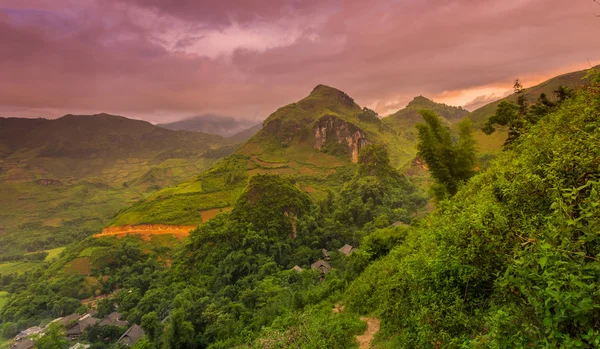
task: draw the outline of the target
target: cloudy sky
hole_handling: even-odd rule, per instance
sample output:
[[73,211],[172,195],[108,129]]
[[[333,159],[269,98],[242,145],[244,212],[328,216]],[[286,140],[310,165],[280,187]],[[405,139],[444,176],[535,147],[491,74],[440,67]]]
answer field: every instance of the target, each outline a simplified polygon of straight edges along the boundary
[[0,116],[57,117],[67,113],[87,113],[106,112],[157,122],[171,121],[190,115],[214,113],[261,120],[279,107],[305,97],[316,84],[326,84],[344,90],[361,105],[371,107],[384,116],[403,107],[416,95],[423,95],[445,103],[471,107],[501,96],[509,89],[514,78],[519,77],[529,86],[557,74],[582,69],[600,62],[600,18],[594,17],[594,12],[600,13],[600,5],[587,0],[198,0],[0,0]]

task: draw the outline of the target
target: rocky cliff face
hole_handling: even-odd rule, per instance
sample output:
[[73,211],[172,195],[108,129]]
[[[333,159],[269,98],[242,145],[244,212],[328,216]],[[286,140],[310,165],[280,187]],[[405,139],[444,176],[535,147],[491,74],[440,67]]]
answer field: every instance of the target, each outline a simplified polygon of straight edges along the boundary
[[336,150],[345,152],[350,156],[353,163],[357,163],[360,150],[364,145],[370,144],[364,131],[352,124],[331,115],[327,115],[319,119],[313,129],[314,142],[313,145],[315,149],[322,150]]

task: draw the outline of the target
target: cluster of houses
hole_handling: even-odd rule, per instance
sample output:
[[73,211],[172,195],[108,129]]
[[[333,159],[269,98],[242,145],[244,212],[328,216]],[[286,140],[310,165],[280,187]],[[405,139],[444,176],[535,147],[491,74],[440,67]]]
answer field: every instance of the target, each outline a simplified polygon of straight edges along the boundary
[[[322,249],[322,258],[311,264],[311,269],[318,270],[321,274],[321,278],[323,279],[325,275],[330,272],[332,268],[329,262],[331,258],[330,253],[326,249]],[[346,256],[350,256],[356,249],[350,245],[346,244],[341,248],[337,250]],[[296,264],[292,269],[298,272],[302,272],[304,270]]]
[[[66,335],[69,341],[75,341],[89,328],[96,325],[101,327],[108,326],[126,327],[128,325],[127,321],[121,320],[122,315],[115,311],[102,320],[96,318],[97,310],[92,310],[83,315],[75,314],[53,320],[51,323],[58,322],[62,323],[66,330]],[[41,335],[43,336],[49,325],[49,324],[42,328],[37,326],[29,328],[21,332],[14,338],[14,342],[10,349],[29,349],[34,348],[34,343],[30,337],[34,335]],[[144,332],[138,324],[133,324],[118,340],[118,342],[131,346],[144,336]],[[70,349],[88,349],[90,345],[76,342]]]

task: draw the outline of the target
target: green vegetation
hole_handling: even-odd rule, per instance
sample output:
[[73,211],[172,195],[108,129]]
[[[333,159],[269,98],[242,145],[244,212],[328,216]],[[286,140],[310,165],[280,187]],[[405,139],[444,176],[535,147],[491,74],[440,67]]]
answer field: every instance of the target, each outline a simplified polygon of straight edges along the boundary
[[54,322],[49,324],[48,328],[43,335],[34,336],[34,341],[36,349],[60,349],[65,348],[68,344],[67,338],[65,337],[66,331],[62,323],[58,322]]
[[31,262],[7,262],[5,263],[0,263],[0,274],[23,273],[33,269],[39,266],[39,263]]
[[[214,164],[211,169],[180,184],[145,193],[145,199],[118,213],[110,223],[201,223],[183,243],[169,235],[92,238],[75,229],[63,233],[83,238],[61,250],[46,250],[36,245],[16,260],[9,255],[0,266],[0,328],[6,339],[33,325],[43,325],[60,316],[88,311],[81,301],[102,295],[97,307],[103,316],[117,309],[128,322],[141,325],[146,334],[133,348],[357,348],[356,337],[367,328],[360,315],[379,318],[382,326],[374,341],[378,348],[595,348],[600,346],[600,284],[600,241],[597,228],[600,224],[600,76],[592,74],[589,87],[571,93],[566,90],[560,104],[543,98],[533,106],[521,98],[516,112],[527,117],[509,147],[495,156],[479,156],[480,166],[476,168],[475,136],[468,121],[453,125],[430,111],[421,112],[426,124],[418,125],[419,146],[414,138],[408,164],[398,160],[404,156],[388,142],[400,132],[338,90],[319,85],[308,97],[273,113],[261,131],[235,153]],[[92,327],[79,339],[98,348],[118,348],[116,341],[124,329]],[[450,195],[439,196],[434,212],[422,217],[428,199],[420,189],[431,184],[424,172],[429,169],[432,179]],[[54,327],[41,340],[39,347],[64,348],[62,329]],[[418,185],[396,169],[401,163],[418,173]],[[224,212],[202,223],[202,211],[221,207]],[[346,148],[334,139],[338,134],[358,141]],[[170,158],[166,166],[180,161]]]
[[[321,257],[323,248],[335,251],[347,243],[356,244],[372,231],[398,218],[409,220],[412,213],[424,203],[413,185],[392,167],[384,147],[371,145],[363,148],[356,172],[343,187],[343,195],[330,194],[327,200],[316,203],[298,187],[298,183],[293,179],[270,175],[257,175],[251,178],[230,213],[225,213],[199,226],[177,252],[159,246],[149,247],[146,242],[135,237],[90,239],[66,248],[59,259],[42,272],[21,277],[5,286],[12,294],[9,305],[0,312],[0,319],[18,329],[76,310],[80,306],[78,300],[96,294],[107,294],[115,290],[129,290],[114,294],[111,301],[100,303],[105,314],[105,303],[117,303],[128,321],[141,324],[149,335],[144,345],[151,347],[189,348],[194,347],[229,348],[241,345],[260,346],[264,336],[285,346],[296,344],[306,347],[331,347],[344,348],[356,346],[354,336],[365,330],[365,324],[352,314],[331,314],[332,304],[362,267],[362,258],[355,261],[336,252],[330,261],[334,267],[324,278],[319,271],[309,269],[310,265]],[[86,276],[71,273],[72,266],[82,260],[88,263],[89,272]],[[348,204],[359,219],[347,218]],[[298,272],[291,269],[296,264],[307,270]],[[294,323],[297,318],[306,319],[301,323]],[[287,338],[287,333],[293,333],[293,338]]]
[[494,125],[508,126],[508,136],[505,142],[505,146],[509,145],[517,139],[525,130],[528,125],[532,125],[538,122],[544,116],[554,111],[563,103],[568,99],[574,97],[574,91],[568,87],[560,86],[552,93],[556,96],[555,101],[550,101],[545,93],[541,94],[536,104],[530,106],[527,101],[525,90],[517,78],[514,85],[514,90],[517,97],[517,102],[507,101],[503,101],[499,103],[496,113],[489,119],[482,130],[487,134],[492,134],[495,130]]
[[[550,79],[530,88],[525,89],[524,94],[526,97],[528,103],[533,103],[537,102],[538,97],[543,93],[548,96],[552,96],[554,91],[558,89],[561,86],[567,87],[573,89],[579,89],[585,81],[585,78],[589,71],[593,71],[593,69],[564,74]],[[518,95],[513,94],[495,102],[490,103],[475,110],[469,114],[469,117],[472,121],[474,127],[478,129],[483,127],[486,123],[496,112],[499,104],[503,102],[517,102]]]
[[102,228],[117,211],[165,187],[172,186],[189,178],[235,150],[232,142],[219,136],[191,132],[166,130],[148,123],[105,114],[88,116],[78,116],[68,115],[57,120],[0,118],[0,195],[4,203],[0,215],[0,260],[23,260],[25,253],[66,245],[74,241],[79,241]]
[[62,252],[63,252],[65,248],[63,247],[53,249],[44,251],[48,253],[45,259],[43,260],[46,262],[50,262],[59,257],[61,253]]
[[437,115],[430,111],[425,110],[421,112],[426,124],[418,124],[417,127],[419,133],[418,154],[426,163],[432,176],[435,180],[435,185],[431,187],[435,197],[440,200],[453,195],[457,192],[459,185],[463,183],[473,176],[476,163],[476,144],[471,129],[471,124],[469,119],[463,120],[459,125],[459,140],[455,143],[452,139],[452,135],[449,129],[442,125]]
[[[306,98],[279,109],[266,119],[261,130],[232,155],[213,166],[211,170],[175,187],[160,191],[119,212],[109,225],[152,223],[179,224],[197,224],[202,222],[199,211],[232,206],[241,194],[249,178],[257,174],[267,174],[293,177],[299,187],[316,200],[326,199],[328,190],[341,190],[344,184],[354,174],[358,150],[367,143],[386,145],[392,167],[397,167],[411,161],[416,153],[415,144],[416,138],[404,135],[413,131],[406,131],[399,125],[387,125],[371,110],[359,106],[346,93],[320,84]],[[350,147],[345,139],[357,133],[364,138],[354,140],[354,144]]]
[[390,252],[388,256],[371,265],[351,286],[346,295],[349,309],[361,313],[379,313],[382,319],[384,331],[380,347],[450,347],[566,347],[595,348],[600,344],[600,334],[597,325],[600,320],[597,301],[600,246],[595,229],[600,221],[598,198],[600,120],[600,89],[596,77],[592,88],[581,92],[525,131],[510,149],[501,154],[487,171],[471,179],[453,199],[442,202],[439,209],[408,234],[404,242]]
[[9,294],[8,292],[4,291],[0,291],[0,310],[5,306],[8,300]]

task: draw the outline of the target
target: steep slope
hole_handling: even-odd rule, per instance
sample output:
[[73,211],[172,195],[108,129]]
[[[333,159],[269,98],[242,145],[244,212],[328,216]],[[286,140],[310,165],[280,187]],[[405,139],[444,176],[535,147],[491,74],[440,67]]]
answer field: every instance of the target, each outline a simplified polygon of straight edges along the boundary
[[[589,70],[583,70],[581,71],[571,72],[557,76],[539,84],[528,88],[525,91],[527,98],[530,103],[535,103],[539,97],[541,93],[545,93],[549,97],[553,99],[554,95],[553,91],[557,90],[560,85],[576,89],[580,88],[585,82],[584,78],[588,74]],[[475,128],[482,128],[489,118],[495,114],[498,105],[503,101],[516,101],[517,97],[513,94],[504,98],[481,107],[473,111],[469,116]]]
[[201,216],[206,210],[227,209],[232,206],[243,189],[248,178],[258,174],[274,174],[294,177],[299,188],[308,193],[314,198],[325,197],[327,189],[338,189],[353,173],[360,149],[367,144],[387,144],[393,165],[398,166],[411,160],[415,155],[414,143],[398,136],[398,131],[385,125],[374,112],[358,105],[344,92],[319,84],[306,98],[281,108],[267,118],[262,129],[233,154],[217,164],[205,173],[176,187],[165,189],[123,211],[112,221],[110,225],[163,223],[161,224],[196,224],[202,221]]
[[238,119],[227,116],[211,114],[205,114],[192,117],[169,123],[159,124],[156,126],[172,130],[180,130],[200,132],[220,135],[226,137],[230,137],[251,127],[256,123],[253,121]]
[[207,168],[220,157],[227,155],[234,150],[232,142],[220,136],[194,132],[166,130],[141,121],[105,114],[91,115],[67,115],[56,120],[36,119],[0,118],[0,195],[3,208],[0,213],[0,232],[4,233],[0,239],[0,246],[18,254],[26,244],[28,249],[45,248],[70,242],[73,237],[92,234],[89,230],[102,227],[111,216],[120,209],[163,187],[176,184]]
[[598,198],[600,165],[600,80],[596,74],[592,87],[578,92],[574,98],[563,103],[557,111],[546,116],[518,139],[511,148],[503,152],[487,171],[471,179],[454,198],[443,203],[438,210],[410,230],[406,238],[385,257],[372,264],[350,287],[347,293],[346,310],[368,314],[380,314],[385,332],[377,346],[388,348],[456,348],[460,347],[497,348],[563,348],[570,347],[591,348],[598,347],[600,313],[597,309],[598,281],[600,246],[597,230],[600,221]]

